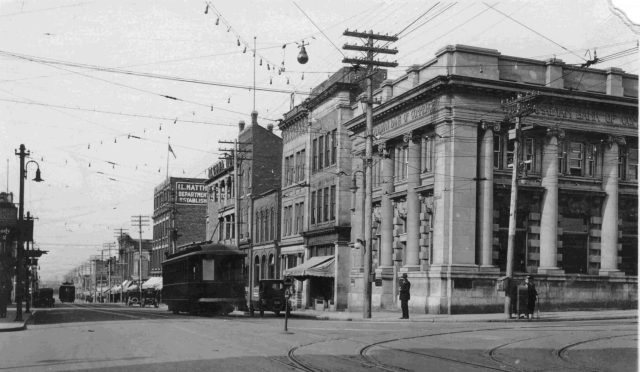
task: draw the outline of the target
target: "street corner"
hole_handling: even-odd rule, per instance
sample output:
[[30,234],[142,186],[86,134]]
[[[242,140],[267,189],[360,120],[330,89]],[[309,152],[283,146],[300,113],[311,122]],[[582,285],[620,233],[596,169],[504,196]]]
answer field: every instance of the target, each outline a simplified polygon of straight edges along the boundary
[[35,310],[32,314],[27,313],[23,313],[22,320],[16,321],[15,318],[15,311],[8,311],[6,318],[0,318],[0,332],[10,332],[26,330],[27,328],[27,323],[33,318],[31,317],[35,314]]

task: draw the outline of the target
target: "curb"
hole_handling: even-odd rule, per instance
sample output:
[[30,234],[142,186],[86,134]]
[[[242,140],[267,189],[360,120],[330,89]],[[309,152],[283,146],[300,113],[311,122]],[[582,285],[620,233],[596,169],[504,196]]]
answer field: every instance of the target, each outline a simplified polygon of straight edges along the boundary
[[30,314],[27,313],[23,314],[23,319],[22,323],[12,327],[1,327],[0,325],[0,332],[12,332],[26,330],[27,328],[27,323],[36,312],[34,309]]

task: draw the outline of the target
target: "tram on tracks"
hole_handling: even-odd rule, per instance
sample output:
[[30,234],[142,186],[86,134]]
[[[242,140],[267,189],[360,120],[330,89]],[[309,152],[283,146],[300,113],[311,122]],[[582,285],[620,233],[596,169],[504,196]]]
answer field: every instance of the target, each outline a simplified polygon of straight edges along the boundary
[[237,308],[241,310],[246,310],[244,267],[245,254],[234,247],[210,242],[200,242],[181,247],[181,251],[168,255],[162,263],[163,282],[162,293],[162,301],[168,305],[169,310],[176,314],[180,312],[187,312],[191,314],[206,313],[226,314]]
[[75,287],[73,283],[68,282],[64,282],[59,288],[59,294],[58,292],[60,302],[63,303],[67,302],[72,303],[75,301]]

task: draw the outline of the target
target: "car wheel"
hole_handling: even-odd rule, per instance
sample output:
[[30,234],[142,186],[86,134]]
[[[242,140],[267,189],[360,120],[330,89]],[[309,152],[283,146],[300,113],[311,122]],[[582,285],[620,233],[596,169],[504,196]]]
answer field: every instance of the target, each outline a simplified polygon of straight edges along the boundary
[[274,312],[277,318],[280,314],[280,310],[275,310]]

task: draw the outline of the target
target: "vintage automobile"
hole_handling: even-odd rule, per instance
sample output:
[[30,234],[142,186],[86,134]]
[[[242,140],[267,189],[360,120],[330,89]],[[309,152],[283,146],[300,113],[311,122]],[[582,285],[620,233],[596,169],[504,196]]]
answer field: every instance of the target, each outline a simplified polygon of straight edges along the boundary
[[256,310],[260,312],[260,316],[263,316],[265,311],[270,311],[274,312],[276,316],[279,316],[280,312],[284,311],[287,299],[285,297],[286,286],[284,280],[280,279],[267,279],[259,281],[258,290],[258,297],[252,299],[251,303],[250,312],[251,316],[253,316]]
[[53,295],[53,288],[40,288],[33,293],[33,306],[38,307],[54,307],[55,301]]

